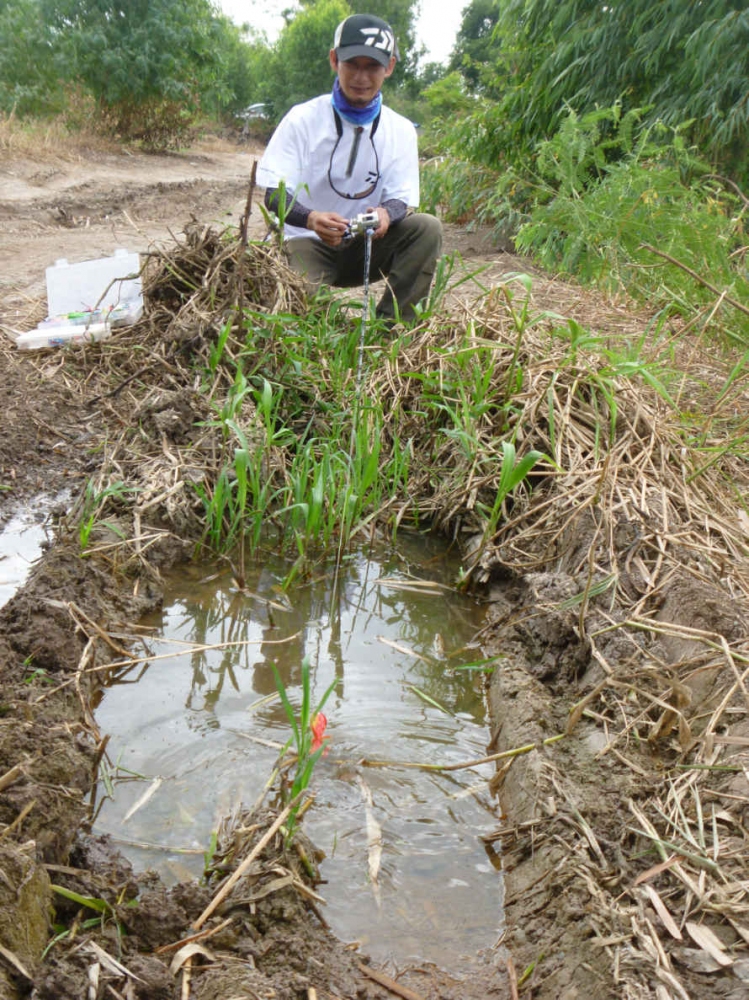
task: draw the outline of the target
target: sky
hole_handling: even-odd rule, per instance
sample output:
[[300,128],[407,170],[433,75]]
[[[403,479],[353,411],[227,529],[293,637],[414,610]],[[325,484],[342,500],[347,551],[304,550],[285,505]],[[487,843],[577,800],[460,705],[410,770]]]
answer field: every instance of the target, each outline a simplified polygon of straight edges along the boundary
[[[416,40],[424,45],[428,50],[424,61],[445,62],[450,55],[461,20],[462,10],[467,1],[455,3],[444,0],[421,0],[421,13],[416,23]],[[274,40],[284,23],[279,13],[284,9],[294,6],[293,0],[217,0],[221,10],[239,24],[247,22],[259,30],[265,31],[270,41]],[[377,14],[377,2],[373,0],[371,13]]]

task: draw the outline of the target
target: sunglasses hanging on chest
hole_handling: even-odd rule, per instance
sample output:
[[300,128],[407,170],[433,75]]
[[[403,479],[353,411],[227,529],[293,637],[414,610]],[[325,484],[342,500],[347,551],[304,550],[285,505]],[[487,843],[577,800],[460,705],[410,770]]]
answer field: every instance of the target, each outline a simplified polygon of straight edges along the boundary
[[351,134],[351,143],[344,141],[344,129],[340,114],[333,108],[337,135],[336,143],[331,153],[328,172],[328,182],[337,195],[350,200],[358,200],[366,197],[374,191],[380,178],[378,153],[374,143],[374,137],[380,122],[380,113],[374,120],[366,136],[366,126],[355,126]]

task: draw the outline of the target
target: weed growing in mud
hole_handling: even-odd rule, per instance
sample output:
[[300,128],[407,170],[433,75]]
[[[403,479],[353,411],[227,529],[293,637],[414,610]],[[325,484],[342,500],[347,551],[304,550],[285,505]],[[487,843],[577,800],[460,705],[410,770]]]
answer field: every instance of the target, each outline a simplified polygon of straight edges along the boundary
[[28,657],[24,662],[24,673],[23,684],[30,685],[37,681],[46,684],[51,685],[56,683],[45,668],[41,667],[34,668],[32,662],[32,658]]
[[97,524],[107,528],[120,538],[126,537],[121,529],[112,521],[102,521],[101,516],[104,506],[109,499],[123,500],[127,494],[138,492],[139,487],[129,486],[123,482],[115,482],[102,489],[98,489],[93,481],[89,480],[86,485],[83,502],[83,509],[78,528],[78,534],[81,552],[85,555],[89,548],[92,532]]
[[486,514],[486,527],[484,536],[487,540],[494,534],[501,519],[504,515],[504,505],[507,498],[526,478],[538,461],[545,457],[542,452],[532,449],[519,459],[514,444],[510,441],[501,441],[501,448],[502,453],[499,482],[494,502],[491,508],[481,504],[478,508]]
[[115,908],[104,898],[85,896],[59,885],[51,884],[50,888],[61,897],[81,907],[79,914],[86,910],[93,910],[98,916],[82,920],[77,916],[70,927],[59,924],[54,925],[54,935],[45,948],[42,957],[46,955],[55,944],[74,935],[77,929],[87,930],[99,926],[102,930],[108,921],[113,921],[119,943],[122,932],[122,927],[117,917]]
[[[389,338],[374,319],[363,328],[356,313],[360,304],[320,294],[305,317],[245,310],[245,346],[228,352],[223,330],[208,359],[207,390],[216,400],[216,417],[204,425],[220,428],[224,458],[214,480],[196,485],[206,514],[205,542],[219,553],[235,548],[252,553],[274,540],[297,557],[285,585],[309,567],[314,557],[334,547],[340,552],[359,531],[388,519],[394,533],[408,510],[412,524],[427,522],[411,484],[416,449],[421,451],[416,473],[452,483],[458,493],[467,474],[483,484],[474,507],[491,535],[506,512],[505,502],[543,456],[536,448],[520,454],[515,438],[524,373],[522,343],[531,328],[556,316],[531,310],[529,278],[512,274],[505,285],[517,285],[524,294],[518,301],[504,284],[494,293],[511,317],[510,359],[506,341],[481,323],[471,323],[462,331],[445,331],[444,338],[420,321],[398,339]],[[438,306],[452,273],[448,262],[422,315],[427,318]],[[396,371],[404,392],[377,391],[381,372]],[[425,348],[410,355],[410,347],[421,340]],[[456,465],[456,447],[463,455]]]
[[[301,667],[301,704],[296,714],[277,668],[273,665],[275,681],[292,733],[281,754],[282,758],[293,743],[297,755],[291,763],[295,770],[292,782],[281,786],[285,802],[294,802],[308,786],[317,763],[325,751],[325,740],[329,739],[324,734],[327,721],[321,710],[339,683],[338,677],[329,685],[316,706],[312,707],[311,679],[309,658],[304,657]],[[287,839],[293,835],[302,802],[297,802],[290,812],[286,827]]]
[[[212,488],[197,484],[206,515],[206,542],[217,552],[246,545],[253,553],[268,536],[271,524],[279,534],[283,546],[296,548],[299,569],[307,563],[313,552],[329,547],[338,536],[346,540],[403,487],[408,477],[408,452],[396,441],[390,455],[382,456],[383,407],[375,401],[363,399],[352,379],[359,335],[338,303],[329,303],[324,313],[306,317],[250,317],[249,348],[236,359],[233,383],[215,418],[207,425],[221,428],[226,458]],[[313,413],[300,425],[299,415],[308,411],[313,400]],[[211,375],[219,352],[217,347],[211,355]]]

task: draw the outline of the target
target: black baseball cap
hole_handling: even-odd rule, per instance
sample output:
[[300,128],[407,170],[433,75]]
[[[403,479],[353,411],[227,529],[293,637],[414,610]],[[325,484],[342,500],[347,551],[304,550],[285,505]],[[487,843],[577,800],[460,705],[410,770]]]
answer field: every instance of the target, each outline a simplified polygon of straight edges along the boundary
[[374,59],[386,67],[389,65],[391,57],[399,55],[393,30],[387,22],[375,16],[367,14],[356,14],[350,16],[340,23],[335,32],[333,47],[339,60],[344,61],[362,56]]

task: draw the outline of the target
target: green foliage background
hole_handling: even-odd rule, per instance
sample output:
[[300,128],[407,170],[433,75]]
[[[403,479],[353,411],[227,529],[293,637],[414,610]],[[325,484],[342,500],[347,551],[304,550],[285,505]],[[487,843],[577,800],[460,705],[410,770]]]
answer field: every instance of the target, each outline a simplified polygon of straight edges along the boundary
[[[229,116],[252,103],[266,103],[274,122],[293,104],[330,89],[333,77],[327,59],[336,24],[351,13],[369,10],[369,3],[343,0],[301,0],[300,5],[285,11],[286,25],[273,45],[248,25],[240,27],[219,12],[212,0],[0,0],[0,112],[22,118],[61,115],[70,109],[71,94],[88,96],[96,106],[94,126],[129,139],[138,138],[160,145],[175,144],[199,118]],[[375,12],[391,22],[398,38],[402,54],[393,81],[396,88],[414,83],[419,56],[414,25],[417,0],[381,0]]]
[[[608,292],[639,297],[746,344],[749,333],[746,313],[729,302],[746,303],[749,297],[746,226],[747,199],[742,190],[749,182],[749,5],[743,0],[638,0],[609,4],[586,0],[473,0],[465,9],[451,64],[472,102],[460,105],[460,93],[440,93],[440,115],[433,128],[440,153],[424,170],[423,196],[427,206],[454,221],[486,223],[549,269],[603,286]],[[439,96],[432,87],[424,96]]]

